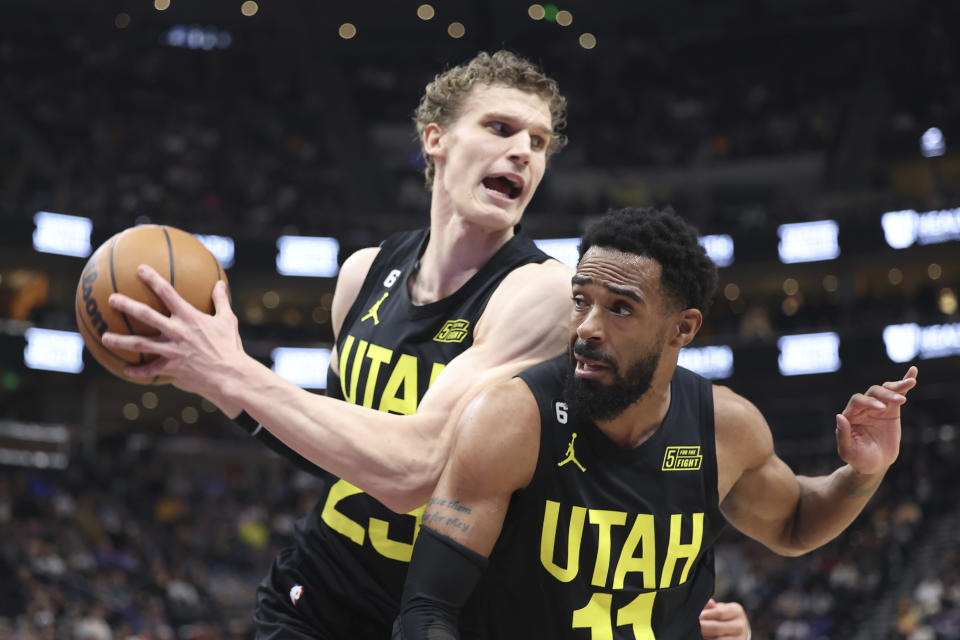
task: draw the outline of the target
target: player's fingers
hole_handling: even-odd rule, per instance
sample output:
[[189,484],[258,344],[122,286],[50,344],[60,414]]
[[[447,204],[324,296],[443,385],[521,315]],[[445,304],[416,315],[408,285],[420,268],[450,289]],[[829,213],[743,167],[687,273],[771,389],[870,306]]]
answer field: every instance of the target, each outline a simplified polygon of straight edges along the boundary
[[[721,602],[712,607],[708,605],[700,615],[700,621],[701,631],[705,639],[716,640],[746,640],[750,634],[749,622],[742,606],[736,602]],[[714,618],[710,613],[718,614],[719,618]]]
[[169,311],[174,315],[179,315],[188,314],[192,311],[197,311],[194,307],[183,299],[170,283],[156,272],[153,268],[145,264],[140,264],[137,269],[138,276],[148,285],[161,300]]
[[158,330],[162,333],[165,333],[171,322],[169,318],[144,303],[134,300],[123,294],[116,293],[109,295],[108,302],[111,307],[133,318]]
[[226,283],[219,279],[215,284],[212,293],[212,298],[216,316],[228,313],[232,313],[229,297],[226,288]]
[[842,450],[850,444],[852,427],[850,422],[846,416],[842,414],[838,414],[835,416],[836,420],[836,435],[838,447]]
[[840,457],[845,461],[849,461],[851,457],[856,455],[858,448],[853,436],[853,431],[851,422],[841,414],[836,415],[836,431],[837,451]]
[[727,640],[747,638],[747,632],[743,625],[742,621],[721,621],[705,620],[701,617],[700,622],[701,632],[705,640]]
[[745,618],[745,614],[741,605],[735,602],[717,602],[711,598],[700,614],[700,620],[730,621],[739,618]]
[[898,393],[904,394],[911,389],[917,384],[916,378],[905,378],[900,380],[885,382],[882,387]]
[[102,338],[103,345],[111,349],[116,349],[162,355],[164,357],[171,357],[175,355],[175,346],[168,342],[156,339],[155,337],[149,337],[137,335],[124,335],[111,332],[106,332]]
[[887,404],[901,404],[906,401],[906,397],[894,390],[878,385],[872,385],[865,395],[871,398]]
[[850,398],[846,407],[843,412],[844,415],[848,415],[857,414],[870,409],[883,409],[887,406],[881,400],[864,394],[857,393]]
[[123,371],[125,376],[138,378],[152,378],[166,373],[165,368],[168,363],[167,359],[161,357],[145,365],[125,367]]

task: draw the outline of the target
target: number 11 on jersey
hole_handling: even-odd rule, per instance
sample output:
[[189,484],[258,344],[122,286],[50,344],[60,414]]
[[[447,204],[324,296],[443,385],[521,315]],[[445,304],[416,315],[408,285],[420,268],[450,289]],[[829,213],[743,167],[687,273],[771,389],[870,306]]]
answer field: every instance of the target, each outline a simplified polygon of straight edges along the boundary
[[[588,628],[591,632],[591,640],[613,640],[612,593],[594,593],[586,606],[573,612],[572,628]],[[652,612],[656,591],[640,594],[629,603],[616,611],[616,626],[632,625],[635,640],[656,640],[651,625]]]

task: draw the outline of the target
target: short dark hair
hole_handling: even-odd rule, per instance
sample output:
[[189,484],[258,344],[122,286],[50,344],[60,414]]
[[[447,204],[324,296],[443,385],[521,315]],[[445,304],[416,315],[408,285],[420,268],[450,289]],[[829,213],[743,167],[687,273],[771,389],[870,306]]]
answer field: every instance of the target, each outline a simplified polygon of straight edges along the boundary
[[696,308],[706,315],[716,290],[718,278],[716,266],[699,243],[697,230],[675,213],[672,207],[628,207],[610,211],[589,225],[582,237],[579,251],[580,259],[593,246],[612,248],[624,252],[655,259],[662,266],[661,288],[681,309]]

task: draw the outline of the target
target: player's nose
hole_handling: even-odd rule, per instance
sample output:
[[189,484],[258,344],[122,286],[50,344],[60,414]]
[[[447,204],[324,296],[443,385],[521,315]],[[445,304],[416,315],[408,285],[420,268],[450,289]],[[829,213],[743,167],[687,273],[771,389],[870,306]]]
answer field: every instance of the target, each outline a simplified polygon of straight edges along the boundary
[[523,130],[510,137],[511,144],[508,153],[511,160],[523,166],[529,164],[532,152],[532,140],[529,132]]
[[603,337],[603,330],[601,312],[603,311],[599,305],[593,305],[577,326],[576,331],[579,338],[586,341],[602,341]]

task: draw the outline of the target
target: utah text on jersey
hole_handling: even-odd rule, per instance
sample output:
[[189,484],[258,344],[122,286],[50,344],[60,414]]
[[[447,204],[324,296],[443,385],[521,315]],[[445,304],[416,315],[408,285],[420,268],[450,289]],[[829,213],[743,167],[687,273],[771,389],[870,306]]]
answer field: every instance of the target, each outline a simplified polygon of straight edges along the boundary
[[[363,339],[358,340],[352,335],[347,335],[338,358],[341,381],[341,389],[346,401],[369,408],[406,415],[415,413],[419,396],[420,372],[426,367],[431,368],[427,387],[429,387],[446,365],[439,363],[420,362],[416,356],[396,352]],[[359,383],[362,375],[366,375],[363,399],[356,398]],[[386,383],[379,398],[375,398],[378,381],[386,379]]]

